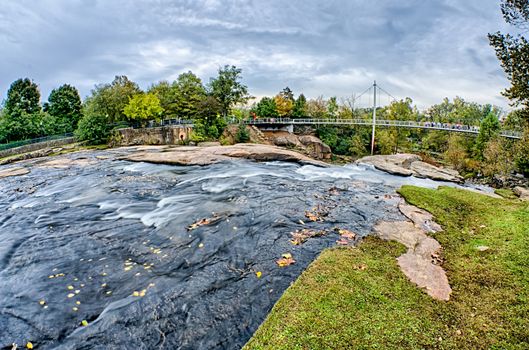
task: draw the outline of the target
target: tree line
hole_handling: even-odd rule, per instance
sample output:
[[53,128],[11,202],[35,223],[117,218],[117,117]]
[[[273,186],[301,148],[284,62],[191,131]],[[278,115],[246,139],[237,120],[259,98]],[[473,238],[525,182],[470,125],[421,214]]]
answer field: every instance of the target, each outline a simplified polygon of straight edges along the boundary
[[153,84],[145,91],[126,76],[116,76],[111,83],[97,85],[83,102],[76,87],[66,84],[52,90],[46,103],[42,103],[38,85],[28,78],[19,79],[12,83],[7,93],[7,97],[0,110],[0,143],[5,143],[44,136],[74,132],[79,140],[94,144],[105,143],[114,127],[133,124],[144,125],[147,121],[168,118],[192,119],[194,123],[194,136],[196,140],[214,139],[218,138],[226,124],[226,118],[236,104],[244,104],[250,97],[247,86],[242,83],[242,72],[240,68],[227,65],[218,69],[218,75],[210,80],[208,84],[203,84],[200,78],[191,72],[181,73],[174,82],[163,81]]

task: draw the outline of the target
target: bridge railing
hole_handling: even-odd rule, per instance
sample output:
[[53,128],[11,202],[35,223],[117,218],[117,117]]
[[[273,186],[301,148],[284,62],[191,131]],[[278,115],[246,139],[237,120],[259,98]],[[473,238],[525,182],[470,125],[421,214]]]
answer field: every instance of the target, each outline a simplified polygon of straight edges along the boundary
[[[357,119],[325,118],[258,118],[245,120],[242,122],[248,125],[372,125],[372,119]],[[458,123],[445,123],[425,121],[385,120],[381,119],[377,119],[375,125],[385,127],[398,127],[424,129],[439,130],[477,134],[479,133],[479,126],[471,125],[466,125]],[[150,121],[146,127],[156,127],[180,125],[192,126],[194,121],[183,119],[165,119],[158,122]],[[523,133],[517,131],[501,130],[500,135],[507,138],[520,139]],[[232,121],[232,123],[239,123],[239,121]]]

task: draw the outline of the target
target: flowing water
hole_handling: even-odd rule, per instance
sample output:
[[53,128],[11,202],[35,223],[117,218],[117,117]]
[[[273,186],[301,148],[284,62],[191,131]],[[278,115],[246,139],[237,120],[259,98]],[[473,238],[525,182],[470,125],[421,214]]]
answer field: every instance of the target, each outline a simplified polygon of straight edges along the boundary
[[[0,348],[11,349],[11,343],[24,344],[29,341],[43,349],[131,348],[136,349],[238,349],[248,340],[284,291],[323,249],[335,245],[340,236],[332,230],[336,227],[353,231],[361,237],[367,235],[377,219],[397,220],[402,218],[396,207],[395,189],[406,183],[436,188],[439,184],[433,181],[390,176],[367,167],[352,166],[321,168],[276,162],[264,163],[236,160],[204,167],[188,167],[157,165],[116,160],[112,152],[100,151],[67,156],[88,158],[89,164],[58,169],[28,163],[30,175],[0,179]],[[326,235],[295,246],[290,241],[292,232],[304,227],[327,231]],[[310,222],[305,216],[305,212],[319,206],[328,212],[323,222]],[[275,261],[285,253],[291,253],[297,263],[280,268]],[[213,223],[190,230],[186,228],[201,218],[213,218]]]

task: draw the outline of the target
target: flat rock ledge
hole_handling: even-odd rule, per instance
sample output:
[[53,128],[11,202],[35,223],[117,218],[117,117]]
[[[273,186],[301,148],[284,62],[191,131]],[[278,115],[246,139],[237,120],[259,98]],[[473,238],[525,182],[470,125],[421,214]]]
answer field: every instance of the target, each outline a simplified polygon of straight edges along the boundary
[[16,167],[17,168],[12,168],[0,170],[0,178],[2,178],[14,176],[19,176],[28,174],[30,172],[28,169],[24,168]]
[[328,164],[313,159],[294,151],[283,149],[275,146],[258,144],[238,144],[230,146],[219,146],[201,147],[187,146],[173,147],[161,146],[159,149],[154,146],[147,150],[145,149],[133,154],[124,156],[122,159],[136,162],[146,162],[162,164],[185,165],[208,165],[236,158],[248,159],[258,161],[282,161],[322,167],[327,167]]
[[442,249],[441,245],[434,239],[429,236],[425,233],[439,232],[442,230],[440,226],[434,222],[431,214],[423,210],[401,202],[398,209],[411,221],[388,222],[382,221],[376,224],[373,231],[382,239],[396,241],[406,246],[408,249],[406,253],[397,258],[398,265],[409,280],[420,288],[425,289],[426,293],[436,300],[448,301],[452,291],[445,272],[440,265],[442,261],[441,257]]
[[404,176],[413,176],[421,178],[428,178],[433,180],[462,183],[463,179],[457,171],[449,169],[437,167],[422,161],[418,155],[410,154],[398,154],[394,155],[380,155],[364,157],[356,161],[357,164],[368,164],[372,165],[377,169],[393,175]]

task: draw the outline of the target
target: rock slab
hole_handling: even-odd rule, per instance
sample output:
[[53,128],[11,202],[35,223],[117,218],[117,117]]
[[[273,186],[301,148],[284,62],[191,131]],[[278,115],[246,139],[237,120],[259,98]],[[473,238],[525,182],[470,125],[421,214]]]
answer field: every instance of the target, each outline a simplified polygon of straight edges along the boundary
[[364,157],[355,162],[359,164],[368,164],[372,165],[377,169],[394,175],[405,176],[413,176],[423,178],[428,178],[434,180],[460,183],[463,182],[463,178],[454,170],[438,167],[432,165],[421,161],[421,159],[418,155],[410,154],[398,154],[394,155],[380,155]]
[[28,169],[24,168],[16,167],[18,168],[12,168],[1,170],[0,171],[0,178],[2,178],[14,176],[19,176],[27,174],[30,172]]
[[138,162],[146,162],[163,164],[186,165],[208,165],[236,158],[248,159],[258,161],[282,161],[326,167],[328,166],[326,163],[315,160],[297,152],[280,148],[275,146],[256,144],[238,144],[230,146],[194,147],[190,146],[167,148],[160,152],[151,149],[143,151],[123,157],[122,159]]
[[445,271],[440,267],[442,247],[436,240],[426,235],[426,232],[438,232],[442,229],[439,225],[433,222],[431,214],[410,205],[402,204],[398,207],[411,221],[386,222],[384,221],[377,223],[374,228],[374,232],[382,239],[396,241],[404,245],[408,248],[407,252],[401,256],[397,258],[398,265],[408,279],[419,287],[425,289],[428,295],[437,300],[448,301],[452,291],[447,279]]

